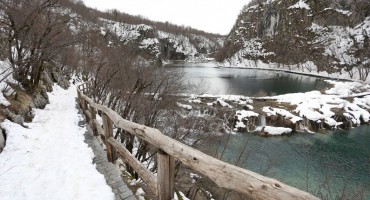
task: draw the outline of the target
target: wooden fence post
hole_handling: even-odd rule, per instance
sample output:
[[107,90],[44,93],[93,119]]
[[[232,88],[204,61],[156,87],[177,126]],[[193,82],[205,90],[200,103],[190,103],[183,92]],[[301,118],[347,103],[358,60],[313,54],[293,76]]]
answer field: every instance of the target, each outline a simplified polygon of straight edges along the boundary
[[94,122],[96,119],[96,109],[94,107],[90,106],[89,109],[90,109],[91,119],[90,118],[91,122],[91,128],[93,132],[94,137],[95,136],[98,136],[98,132],[96,126]]
[[81,108],[84,114],[84,112],[85,108],[83,107],[85,106],[84,103],[85,100],[82,98],[81,99]]
[[83,106],[84,104],[83,109],[83,113],[85,113],[86,121],[88,123],[90,123],[90,119],[91,120],[87,114],[86,115],[86,110],[88,110],[90,106],[89,106],[87,101],[85,100],[83,100]]
[[163,151],[158,149],[157,154],[157,175],[158,200],[169,200],[173,199],[174,195],[174,184],[175,162],[174,158],[169,155]]
[[89,94],[89,91],[90,87],[89,89],[89,83],[86,83],[86,93]]
[[77,94],[77,101],[79,106],[81,107],[82,103],[81,105],[81,95],[79,90],[79,86],[78,85]]
[[105,143],[107,151],[107,157],[109,162],[113,162],[115,150],[114,150],[112,145],[108,142],[108,139],[111,137],[113,137],[113,125],[111,120],[104,112],[102,115],[103,120],[103,124],[105,139]]

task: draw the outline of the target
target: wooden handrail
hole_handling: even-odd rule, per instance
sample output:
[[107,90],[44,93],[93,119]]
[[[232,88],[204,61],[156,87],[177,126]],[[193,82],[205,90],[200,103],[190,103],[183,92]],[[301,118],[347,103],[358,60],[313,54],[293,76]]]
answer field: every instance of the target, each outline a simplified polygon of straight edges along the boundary
[[[112,135],[105,133],[107,145],[108,158],[112,158],[112,147],[116,149],[126,162],[130,164],[140,176],[157,195],[159,199],[171,199],[173,196],[174,159],[180,161],[186,166],[206,176],[212,180],[219,186],[226,189],[239,192],[256,199],[318,199],[318,198],[306,192],[282,183],[275,179],[263,176],[259,174],[227,163],[212,157],[167,136],[162,134],[159,130],[129,121],[122,118],[116,112],[105,106],[96,103],[82,92],[87,89],[85,84],[81,85],[77,89],[80,104],[88,118],[87,120],[97,129],[100,135],[102,131],[110,131],[105,129],[110,127],[107,120],[110,120],[116,127],[126,131],[149,143],[159,149],[157,154],[158,170],[157,180],[153,180],[154,175],[150,175],[148,170],[144,169],[136,158],[129,158],[133,157],[125,148],[125,147],[113,138]],[[92,115],[91,108],[101,111],[106,117],[104,121],[108,124],[103,130]]]

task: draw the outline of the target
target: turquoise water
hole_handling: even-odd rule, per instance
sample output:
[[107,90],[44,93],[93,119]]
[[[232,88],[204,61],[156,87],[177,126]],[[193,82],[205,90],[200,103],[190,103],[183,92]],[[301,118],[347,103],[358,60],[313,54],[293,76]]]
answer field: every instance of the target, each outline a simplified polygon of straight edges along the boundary
[[[261,137],[256,134],[239,133],[234,135],[225,135],[222,139],[215,141],[206,141],[211,144],[197,147],[210,155],[216,154],[220,157],[227,142],[225,150],[221,159],[267,176],[275,178],[287,184],[309,192],[324,199],[336,199],[344,193],[347,199],[370,199],[370,126],[363,126],[348,130],[339,130],[326,133],[296,133],[288,136],[266,137]],[[179,70],[183,72],[185,81],[209,87],[197,88],[195,92],[201,93],[246,95],[251,96],[280,94],[318,90],[328,86],[322,80],[314,77],[262,70],[250,69],[218,68],[214,65],[188,64],[167,65],[169,70]]]
[[238,134],[226,136],[221,141],[213,141],[212,148],[205,150],[214,156],[217,150],[219,158],[224,148],[225,143],[229,140],[223,155],[221,159],[232,164],[237,164],[242,167],[277,179],[287,184],[309,192],[325,199],[336,199],[344,191],[349,199],[360,199],[360,196],[352,196],[359,194],[370,200],[370,126],[363,126],[348,130],[340,130],[327,133],[299,133],[288,136],[268,137],[261,137],[256,134]]

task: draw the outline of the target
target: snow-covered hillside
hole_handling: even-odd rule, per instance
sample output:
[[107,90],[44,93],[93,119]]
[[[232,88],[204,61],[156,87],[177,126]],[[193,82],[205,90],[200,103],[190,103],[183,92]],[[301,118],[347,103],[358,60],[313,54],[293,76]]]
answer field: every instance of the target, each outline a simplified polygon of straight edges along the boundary
[[344,78],[359,79],[364,81],[369,79],[370,65],[370,18],[369,13],[370,3],[365,1],[341,4],[332,3],[328,1],[312,1],[298,0],[276,1],[267,0],[262,3],[244,7],[226,40],[224,49],[219,52],[218,59],[223,66],[256,67],[262,66],[254,64],[259,60],[271,68],[278,68],[319,74],[323,72]]
[[104,37],[110,47],[123,45],[132,48],[132,52],[138,52],[143,57],[149,61],[153,61],[155,62],[159,60],[165,61],[170,60],[184,60],[189,58],[208,57],[218,49],[223,42],[223,38],[220,36],[208,37],[204,35],[191,32],[187,32],[188,29],[176,30],[172,32],[164,31],[153,25],[149,25],[141,23],[136,23],[124,22],[118,19],[114,20],[106,18],[107,15],[103,15],[94,20],[90,20],[84,17],[76,11],[66,8],[63,12],[75,17],[73,17],[70,24],[70,28],[72,32],[79,32],[83,31],[98,32]]

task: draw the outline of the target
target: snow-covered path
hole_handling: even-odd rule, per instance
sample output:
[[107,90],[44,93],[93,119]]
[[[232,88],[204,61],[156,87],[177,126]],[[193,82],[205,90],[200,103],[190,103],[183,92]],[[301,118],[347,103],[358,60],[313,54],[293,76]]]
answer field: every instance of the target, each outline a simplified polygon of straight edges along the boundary
[[68,90],[64,90],[56,85],[53,92],[49,94],[50,104],[43,110],[35,109],[35,117],[32,123],[27,124],[29,129],[24,128],[9,121],[5,121],[2,126],[8,132],[8,137],[7,144],[0,156],[0,199],[4,200],[51,199],[55,200],[60,199],[77,199],[96,200],[114,199],[114,195],[111,189],[106,183],[104,176],[97,171],[92,163],[93,152],[84,141],[84,134],[87,128],[77,125],[82,118],[75,106],[76,90],[76,86],[71,86]]

